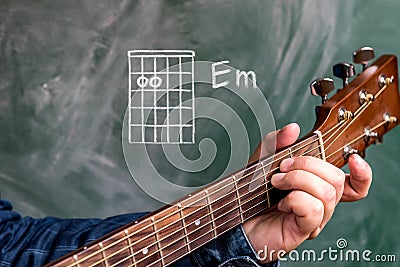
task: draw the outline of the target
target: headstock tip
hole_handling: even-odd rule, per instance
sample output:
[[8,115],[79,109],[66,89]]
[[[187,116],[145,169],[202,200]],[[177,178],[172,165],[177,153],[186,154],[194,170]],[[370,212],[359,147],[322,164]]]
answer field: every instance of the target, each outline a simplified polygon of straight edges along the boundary
[[357,64],[362,64],[364,70],[367,68],[368,64],[375,56],[374,50],[372,47],[364,46],[366,47],[362,47],[353,52],[353,62]]
[[349,63],[343,62],[342,62],[333,66],[333,75],[343,80],[343,87],[345,87],[348,85],[349,77],[352,77],[356,75],[356,73],[354,65]]
[[332,91],[335,89],[334,83],[332,79],[330,78],[321,78],[313,81],[310,85],[311,94],[315,96],[321,96],[322,98],[322,103],[325,103],[327,100],[327,95]]

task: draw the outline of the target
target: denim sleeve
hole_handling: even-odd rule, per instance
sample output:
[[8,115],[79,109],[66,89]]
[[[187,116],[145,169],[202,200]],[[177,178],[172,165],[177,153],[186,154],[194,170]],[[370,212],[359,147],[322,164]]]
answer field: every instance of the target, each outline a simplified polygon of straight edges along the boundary
[[[48,217],[41,219],[34,219],[30,217],[22,217],[17,213],[13,211],[10,202],[4,200],[0,200],[0,267],[19,266],[23,267],[30,266],[41,266],[47,263],[55,260],[71,252],[144,215],[145,213],[128,214],[111,217],[103,220],[97,219],[61,219],[52,217]],[[194,252],[171,265],[175,267],[206,266],[261,266],[256,263],[256,256],[247,239],[244,234],[242,227],[238,226],[205,245]],[[275,262],[264,266],[273,267],[280,265]]]

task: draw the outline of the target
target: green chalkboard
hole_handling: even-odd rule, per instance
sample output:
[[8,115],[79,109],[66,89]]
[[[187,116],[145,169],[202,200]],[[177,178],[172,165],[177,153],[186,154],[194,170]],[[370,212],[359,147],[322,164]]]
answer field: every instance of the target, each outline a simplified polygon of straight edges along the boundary
[[[400,2],[395,0],[378,1],[374,0],[332,1],[321,0],[245,1],[104,1],[45,1],[1,0],[0,5],[0,196],[12,201],[16,210],[25,215],[40,217],[49,215],[64,217],[103,217],[128,212],[151,210],[163,205],[149,196],[134,182],[125,163],[121,141],[123,120],[128,101],[128,50],[141,49],[187,49],[195,51],[195,59],[214,62],[228,60],[230,66],[242,70],[253,70],[257,75],[257,84],[270,105],[278,129],[289,122],[299,122],[305,135],[314,123],[314,108],[321,100],[310,95],[308,85],[315,77],[332,76],[332,65],[340,61],[351,61],[351,51],[366,45],[374,47],[377,55],[387,53],[400,55],[400,17]],[[400,247],[397,240],[397,219],[400,214],[399,188],[400,129],[395,129],[386,136],[382,145],[368,149],[366,158],[374,170],[374,181],[368,198],[356,203],[339,205],[332,220],[317,239],[306,243],[301,247],[319,250],[337,247],[336,241],[341,237],[347,240],[349,248],[362,250],[369,249],[375,254],[395,254],[400,257]],[[197,97],[212,97],[228,102],[245,122],[246,128],[252,130],[254,118],[238,99],[228,97],[221,91],[213,90],[208,86],[199,84],[195,90]],[[214,166],[225,165],[231,152],[226,133],[216,125],[211,124],[199,130],[199,134],[210,135],[220,145]],[[282,266],[375,266],[374,262],[330,261],[325,258],[325,262],[285,262]],[[222,172],[216,166],[197,175],[191,182],[196,185],[206,183],[210,172]],[[251,133],[250,148],[254,149],[259,139],[259,133]],[[199,157],[199,150],[195,147],[184,153],[193,158]],[[335,78],[336,85],[340,86],[340,80]],[[396,266],[386,263],[381,266]]]

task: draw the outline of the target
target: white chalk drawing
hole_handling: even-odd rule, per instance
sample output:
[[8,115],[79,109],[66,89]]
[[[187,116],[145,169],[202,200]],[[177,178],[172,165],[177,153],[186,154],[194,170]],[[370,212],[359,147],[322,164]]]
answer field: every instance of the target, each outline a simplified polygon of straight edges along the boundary
[[128,102],[129,112],[129,122],[128,143],[175,144],[193,144],[195,141],[195,124],[194,119],[195,115],[194,86],[194,51],[188,50],[132,50],[128,52],[129,80],[129,98]]

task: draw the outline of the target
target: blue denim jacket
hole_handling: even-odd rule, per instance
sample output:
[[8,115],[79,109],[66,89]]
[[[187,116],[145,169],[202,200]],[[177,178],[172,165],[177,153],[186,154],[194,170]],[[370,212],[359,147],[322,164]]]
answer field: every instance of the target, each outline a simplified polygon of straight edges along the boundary
[[[52,217],[48,217],[41,219],[34,219],[30,217],[22,217],[17,213],[12,210],[12,206],[10,202],[4,200],[0,200],[0,266],[19,266],[23,267],[34,266],[41,266],[75,250],[136,219],[146,214],[145,213],[127,214],[108,218],[103,220],[97,219],[61,219]],[[280,266],[278,262],[262,265],[257,264],[256,255],[244,234],[242,226],[238,226],[224,234],[171,265],[175,267],[190,266],[264,266],[273,267]]]

